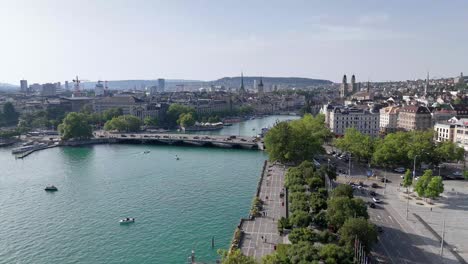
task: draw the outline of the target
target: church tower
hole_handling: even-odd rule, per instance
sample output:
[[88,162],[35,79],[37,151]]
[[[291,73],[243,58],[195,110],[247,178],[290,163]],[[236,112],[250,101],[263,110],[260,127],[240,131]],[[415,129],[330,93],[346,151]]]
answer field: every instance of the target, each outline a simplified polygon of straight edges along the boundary
[[351,80],[351,93],[353,94],[357,92],[358,91],[356,81],[355,75],[353,73]]
[[340,89],[340,97],[343,98],[347,96],[348,94],[348,89],[347,78],[346,73],[343,77],[342,82]]
[[241,84],[239,89],[239,93],[241,94],[245,94],[246,91],[244,85],[243,73],[241,71]]
[[259,85],[258,83],[257,91],[259,95],[262,95],[264,92],[264,87],[263,82],[261,77],[260,81]]

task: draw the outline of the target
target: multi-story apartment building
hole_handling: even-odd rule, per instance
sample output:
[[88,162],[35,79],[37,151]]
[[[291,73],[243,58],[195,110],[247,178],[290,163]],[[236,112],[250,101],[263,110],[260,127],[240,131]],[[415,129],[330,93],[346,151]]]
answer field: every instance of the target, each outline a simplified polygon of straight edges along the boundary
[[341,136],[345,134],[346,129],[351,127],[355,128],[362,133],[376,138],[379,134],[379,120],[380,116],[378,113],[374,113],[367,110],[352,108],[335,107],[329,114],[329,121],[328,125],[330,129],[336,136]]
[[394,132],[397,130],[398,124],[398,117],[399,107],[394,106],[391,106],[380,109],[380,131],[384,133],[389,133]]
[[454,139],[455,123],[443,122],[439,122],[434,125],[434,128],[435,132],[434,137],[435,141],[440,142],[450,141],[450,142],[454,141]]
[[468,152],[468,119],[461,119],[455,124],[454,137],[454,141],[458,146],[464,148],[466,152],[467,150]]
[[432,127],[431,118],[431,113],[427,107],[410,105],[412,106],[407,106],[403,107],[399,110],[398,119],[398,128],[406,131],[419,130],[423,130],[428,129]]

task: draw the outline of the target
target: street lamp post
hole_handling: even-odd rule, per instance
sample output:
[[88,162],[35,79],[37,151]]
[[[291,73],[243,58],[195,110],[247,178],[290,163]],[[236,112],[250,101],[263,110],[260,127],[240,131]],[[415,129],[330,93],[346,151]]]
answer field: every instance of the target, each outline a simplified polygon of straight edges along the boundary
[[349,167],[348,174],[350,178],[351,176],[351,160],[352,156],[350,152],[349,157]]
[[412,179],[412,183],[414,183],[415,176],[416,172],[416,158],[420,155],[415,155],[414,160],[413,175]]

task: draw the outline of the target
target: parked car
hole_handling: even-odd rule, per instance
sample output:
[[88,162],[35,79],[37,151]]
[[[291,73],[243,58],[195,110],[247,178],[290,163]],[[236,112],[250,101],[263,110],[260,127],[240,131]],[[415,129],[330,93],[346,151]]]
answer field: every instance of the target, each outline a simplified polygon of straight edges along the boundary
[[458,177],[463,176],[463,173],[460,171],[456,171],[452,173],[452,175]]
[[376,203],[380,203],[381,201],[381,200],[375,197],[372,197],[372,200]]
[[372,196],[376,196],[376,193],[374,191],[370,191],[370,195]]
[[391,181],[389,179],[385,178],[381,178],[381,180],[380,181],[384,183],[387,182],[385,183],[390,183]]
[[397,167],[399,168],[394,169],[395,172],[402,173],[406,171],[405,168],[401,167]]
[[372,183],[371,187],[374,188],[379,188],[379,185],[376,183]]
[[376,208],[376,207],[375,203],[371,202],[369,202],[369,207],[372,208]]

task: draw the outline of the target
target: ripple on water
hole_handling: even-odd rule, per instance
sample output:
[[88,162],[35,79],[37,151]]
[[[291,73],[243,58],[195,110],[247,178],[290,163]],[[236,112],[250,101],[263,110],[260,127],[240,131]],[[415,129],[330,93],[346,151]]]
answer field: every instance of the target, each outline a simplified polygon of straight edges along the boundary
[[[217,251],[211,249],[211,236],[215,237],[216,247],[227,247],[239,218],[246,216],[265,157],[264,153],[253,151],[160,146],[118,145],[102,145],[82,148],[56,148],[36,153],[21,161],[13,159],[8,149],[0,150],[0,163],[4,172],[0,176],[0,210],[3,220],[0,226],[0,263],[183,263],[194,247],[198,258],[204,260],[214,260]],[[125,226],[118,224],[118,219],[128,216],[136,217],[136,223]],[[59,192],[47,193],[42,189],[49,182],[59,187]],[[182,157],[178,162],[174,158],[175,153]],[[148,155],[141,154],[146,149],[152,150]]]

